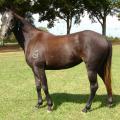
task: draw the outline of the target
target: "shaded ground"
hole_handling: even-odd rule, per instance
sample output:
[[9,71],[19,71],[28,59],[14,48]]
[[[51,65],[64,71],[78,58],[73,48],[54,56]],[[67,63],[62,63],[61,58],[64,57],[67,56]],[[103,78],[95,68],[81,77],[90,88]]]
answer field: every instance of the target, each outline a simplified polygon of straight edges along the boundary
[[22,48],[20,48],[20,46],[16,44],[17,45],[10,45],[0,46],[0,52],[13,52],[22,50]]
[[112,44],[115,45],[120,45],[120,41],[113,41]]

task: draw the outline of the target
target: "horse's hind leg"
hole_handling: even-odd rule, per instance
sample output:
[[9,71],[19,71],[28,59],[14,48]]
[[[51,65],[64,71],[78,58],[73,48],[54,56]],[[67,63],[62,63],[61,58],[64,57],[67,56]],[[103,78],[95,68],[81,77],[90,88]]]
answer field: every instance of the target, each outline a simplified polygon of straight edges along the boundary
[[104,73],[105,74],[104,70],[104,66],[102,66],[98,73],[101,78],[103,81],[106,87],[108,96],[108,103],[110,107],[112,104],[112,100],[113,102],[112,97],[112,92],[111,83],[106,83],[105,80],[104,75],[105,77]]
[[86,112],[91,108],[92,102],[98,88],[97,76],[97,72],[93,70],[89,70],[88,68],[88,76],[90,83],[90,94],[89,98],[85,107],[85,108],[81,111]]

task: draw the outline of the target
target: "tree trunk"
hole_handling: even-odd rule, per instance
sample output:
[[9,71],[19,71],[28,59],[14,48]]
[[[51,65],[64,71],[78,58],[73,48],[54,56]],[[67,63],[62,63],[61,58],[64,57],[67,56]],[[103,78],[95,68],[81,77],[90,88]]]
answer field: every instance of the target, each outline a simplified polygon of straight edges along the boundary
[[67,34],[70,34],[69,22],[67,20]]
[[103,19],[102,30],[102,35],[106,36],[106,17],[105,15]]
[[71,33],[70,32],[72,24],[72,19],[68,16],[66,21],[67,23],[67,35]]

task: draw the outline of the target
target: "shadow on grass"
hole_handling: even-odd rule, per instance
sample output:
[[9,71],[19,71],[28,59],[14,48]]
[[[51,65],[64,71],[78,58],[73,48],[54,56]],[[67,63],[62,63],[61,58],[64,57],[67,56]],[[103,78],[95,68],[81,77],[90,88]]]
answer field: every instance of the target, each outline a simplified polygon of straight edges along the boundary
[[[55,94],[51,94],[51,96],[54,102],[54,110],[55,110],[64,103],[66,102],[75,103],[82,104],[82,103],[86,104],[87,100],[88,100],[89,94],[84,95],[82,94],[76,94],[62,93],[53,93]],[[96,107],[97,108],[92,109],[92,111],[103,107],[107,107],[107,95],[96,95],[94,99],[93,103],[97,102],[101,102],[100,106]],[[120,104],[120,95],[114,95],[113,98],[113,103],[112,107],[113,109],[116,105]]]
[[[86,104],[87,100],[88,100],[89,94],[78,94],[62,93],[55,93],[51,94],[52,99],[54,103],[54,105],[53,110],[57,110],[57,108],[58,108],[64,103],[73,103],[82,104]],[[89,111],[93,111],[99,109],[103,107],[107,107],[107,95],[96,95],[94,99],[93,103],[98,102],[102,103],[101,104],[95,108],[93,108]],[[3,100],[7,102],[9,101],[9,102],[11,101],[16,103],[17,102],[23,102],[21,103],[25,102],[29,102],[32,101],[30,102],[36,101],[37,103],[37,99],[10,99],[12,100],[8,99]],[[120,104],[120,95],[113,95],[113,104],[111,108],[113,108],[118,105]],[[43,108],[47,106],[46,102],[45,101],[47,100],[43,99],[43,103],[44,102],[46,103],[44,104],[39,108]],[[81,109],[82,111],[82,108]]]

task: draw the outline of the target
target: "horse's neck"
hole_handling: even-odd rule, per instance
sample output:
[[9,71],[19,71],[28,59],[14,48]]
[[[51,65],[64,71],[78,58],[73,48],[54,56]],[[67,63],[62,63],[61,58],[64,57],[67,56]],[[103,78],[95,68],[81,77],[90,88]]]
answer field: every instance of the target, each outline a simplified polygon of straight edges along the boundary
[[23,49],[24,51],[24,40],[25,42],[24,37],[22,31],[19,29],[17,25],[16,25],[13,31],[14,35],[15,35],[16,39],[17,40],[19,44]]
[[25,47],[27,43],[28,43],[30,39],[27,39],[27,35],[24,34],[29,34],[30,31],[32,27],[32,25],[26,24],[26,23],[22,21],[20,21],[16,22],[16,23],[13,33],[14,31],[14,34],[18,42],[25,52]]

